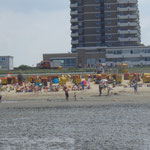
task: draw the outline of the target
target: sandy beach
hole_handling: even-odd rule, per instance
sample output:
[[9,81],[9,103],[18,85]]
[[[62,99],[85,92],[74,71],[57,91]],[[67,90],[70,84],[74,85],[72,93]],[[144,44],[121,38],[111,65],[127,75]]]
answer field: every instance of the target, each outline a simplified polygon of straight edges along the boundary
[[98,85],[92,82],[91,85],[91,89],[87,89],[79,91],[76,91],[77,99],[77,101],[74,100],[74,91],[69,90],[69,101],[65,101],[65,94],[63,90],[62,89],[58,92],[44,92],[46,91],[38,92],[27,93],[21,92],[23,93],[16,93],[15,91],[7,92],[9,91],[2,92],[3,99],[0,105],[0,108],[5,107],[44,107],[54,105],[63,105],[64,103],[68,105],[74,104],[79,105],[83,103],[88,105],[89,104],[93,103],[108,102],[135,102],[142,103],[146,102],[150,102],[150,87],[149,87],[145,84],[142,85],[142,87],[138,87],[138,94],[134,93],[133,87],[116,86],[115,88],[112,88],[110,96],[107,96],[107,89],[102,91],[103,92],[102,96],[99,96],[99,94]]

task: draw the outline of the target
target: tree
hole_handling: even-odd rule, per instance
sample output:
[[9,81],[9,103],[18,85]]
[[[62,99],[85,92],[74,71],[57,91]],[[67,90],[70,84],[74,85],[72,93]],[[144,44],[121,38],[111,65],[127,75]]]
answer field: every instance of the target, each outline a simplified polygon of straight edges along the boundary
[[23,70],[27,70],[33,68],[31,66],[25,65],[21,65],[16,69]]

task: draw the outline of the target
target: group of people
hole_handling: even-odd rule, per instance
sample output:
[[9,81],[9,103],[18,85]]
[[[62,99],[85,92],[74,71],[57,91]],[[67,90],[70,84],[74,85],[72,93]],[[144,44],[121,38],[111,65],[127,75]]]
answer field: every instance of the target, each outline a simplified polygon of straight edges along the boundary
[[[64,89],[63,89],[65,93],[66,100],[68,101],[69,99],[69,88],[66,87],[68,86],[64,86]],[[77,95],[75,91],[74,93],[74,99],[76,102],[77,99]]]
[[107,90],[107,96],[111,95],[110,90],[111,92],[111,89],[107,83],[108,82],[100,82],[99,85],[99,96],[101,96],[103,91],[103,90]]

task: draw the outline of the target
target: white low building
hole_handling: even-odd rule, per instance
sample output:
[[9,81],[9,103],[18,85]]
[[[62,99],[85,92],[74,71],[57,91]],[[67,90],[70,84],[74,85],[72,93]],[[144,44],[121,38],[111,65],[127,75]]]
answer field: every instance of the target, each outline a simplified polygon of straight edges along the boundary
[[119,47],[107,48],[106,51],[106,57],[107,63],[108,65],[113,64],[126,63],[130,66],[139,65],[150,65],[150,46],[134,46],[132,47]]
[[0,56],[0,70],[14,70],[13,60],[13,56]]

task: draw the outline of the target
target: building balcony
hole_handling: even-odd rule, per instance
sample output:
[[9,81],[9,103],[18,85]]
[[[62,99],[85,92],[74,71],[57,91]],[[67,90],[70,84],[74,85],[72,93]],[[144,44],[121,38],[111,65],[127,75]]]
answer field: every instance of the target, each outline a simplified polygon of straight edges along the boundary
[[121,34],[138,34],[140,33],[136,30],[118,30],[118,33]]
[[71,37],[78,37],[80,35],[77,33],[71,33]]
[[135,7],[130,7],[122,8],[118,7],[117,10],[120,11],[136,11],[139,10]]
[[131,26],[138,26],[138,23],[134,22],[130,23],[132,22],[128,23],[130,27]]
[[129,15],[129,19],[134,19],[138,18],[138,15]]
[[74,25],[76,26],[71,26],[71,30],[77,30],[78,29],[78,25]]
[[137,2],[137,0],[117,0],[117,3],[121,4],[134,3],[136,4]]
[[72,3],[74,4],[70,4],[70,8],[74,8],[78,7],[78,4],[76,3]]
[[139,17],[136,15],[118,15],[118,19],[135,19]]
[[71,13],[69,14],[73,15],[77,15],[78,13],[78,11],[76,9],[75,11],[71,11]]
[[136,26],[137,28],[138,24],[139,23],[133,22],[128,22],[126,23],[118,23],[118,26],[122,26],[120,27],[127,26]]
[[[131,58],[144,57],[144,55],[140,53],[138,54],[134,54],[126,53],[128,54],[123,53],[121,54],[106,54],[106,58]],[[147,55],[146,57],[148,57]]]
[[77,40],[73,40],[72,39],[71,44],[78,44],[80,42]]
[[135,37],[136,38],[127,37],[129,38],[120,38],[119,36],[118,40],[121,42],[139,42],[139,39]]
[[78,18],[74,18],[72,19],[71,20],[72,24],[74,22],[78,22]]

